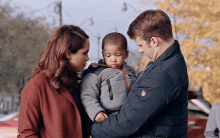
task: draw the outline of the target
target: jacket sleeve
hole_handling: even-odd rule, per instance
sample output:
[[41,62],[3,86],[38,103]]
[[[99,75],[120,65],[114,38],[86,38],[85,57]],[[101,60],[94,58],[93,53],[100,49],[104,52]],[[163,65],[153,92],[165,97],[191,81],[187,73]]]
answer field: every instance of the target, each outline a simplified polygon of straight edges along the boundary
[[26,88],[22,90],[21,94],[21,98],[19,115],[18,134],[18,138],[24,138],[28,137],[33,138],[38,138],[39,136],[39,132],[38,128],[40,124],[40,102],[39,98],[38,91],[39,90],[36,84],[30,82],[26,87]]
[[120,111],[106,119],[100,123],[93,123],[91,127],[91,136],[94,138],[100,138],[104,137],[107,138],[111,138],[131,136],[132,134],[139,133],[141,128],[146,125],[150,124],[151,120],[152,120],[158,115],[159,115],[162,110],[165,109],[170,102],[176,91],[175,83],[171,77],[165,73],[158,72],[150,76],[144,76],[139,79],[132,87],[131,91],[128,96]]
[[80,93],[81,100],[83,104],[88,115],[93,122],[96,116],[99,112],[105,112],[105,110],[101,107],[100,102],[98,96],[99,98],[99,92],[101,85],[101,81],[96,74],[92,73],[89,73],[83,78],[81,86]]
[[217,103],[216,104],[212,106],[210,113],[208,117],[208,118],[205,131],[204,134],[205,138],[218,138],[218,133],[214,131],[217,131],[215,130],[219,129],[217,125],[218,120],[219,122],[220,116],[217,116],[217,113],[220,108],[219,104],[220,104],[220,103]]

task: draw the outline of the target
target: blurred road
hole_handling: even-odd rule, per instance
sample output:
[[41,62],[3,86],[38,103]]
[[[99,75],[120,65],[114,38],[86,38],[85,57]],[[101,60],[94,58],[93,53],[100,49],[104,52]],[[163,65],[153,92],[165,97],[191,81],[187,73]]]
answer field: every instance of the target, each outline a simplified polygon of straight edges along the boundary
[[17,127],[0,127],[0,138],[17,138]]

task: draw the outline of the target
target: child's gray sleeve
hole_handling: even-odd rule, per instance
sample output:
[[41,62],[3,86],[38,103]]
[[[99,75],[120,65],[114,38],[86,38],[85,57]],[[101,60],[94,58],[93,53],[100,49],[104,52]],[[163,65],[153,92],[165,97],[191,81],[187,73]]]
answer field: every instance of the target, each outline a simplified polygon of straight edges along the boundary
[[82,103],[83,104],[88,115],[93,122],[94,122],[96,115],[100,112],[105,112],[105,111],[101,106],[99,100],[99,92],[101,85],[101,81],[96,74],[92,73],[89,73],[83,78],[80,91],[80,95]]

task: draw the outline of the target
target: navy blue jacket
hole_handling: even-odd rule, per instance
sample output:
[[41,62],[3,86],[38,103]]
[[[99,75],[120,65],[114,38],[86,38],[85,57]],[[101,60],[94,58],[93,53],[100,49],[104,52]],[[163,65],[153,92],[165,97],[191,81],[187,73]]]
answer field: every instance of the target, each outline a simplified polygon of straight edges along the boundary
[[132,86],[132,88],[121,109],[121,110],[111,116],[100,123],[93,123],[91,127],[91,134],[92,138],[117,138],[124,137],[149,138],[161,137],[178,138],[187,138],[187,123],[188,113],[187,109],[188,103],[188,77],[186,64],[183,56],[180,50],[180,45],[176,40],[169,48],[157,58],[155,62],[150,62],[145,69],[140,75],[137,80]]

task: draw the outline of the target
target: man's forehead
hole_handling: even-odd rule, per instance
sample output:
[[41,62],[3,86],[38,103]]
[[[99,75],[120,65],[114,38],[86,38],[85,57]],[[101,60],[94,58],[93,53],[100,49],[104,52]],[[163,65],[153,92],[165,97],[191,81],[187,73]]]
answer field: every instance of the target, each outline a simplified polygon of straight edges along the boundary
[[145,41],[139,36],[138,36],[133,40],[136,42],[140,42]]
[[143,38],[139,35],[137,35],[133,38],[136,39],[140,39]]

